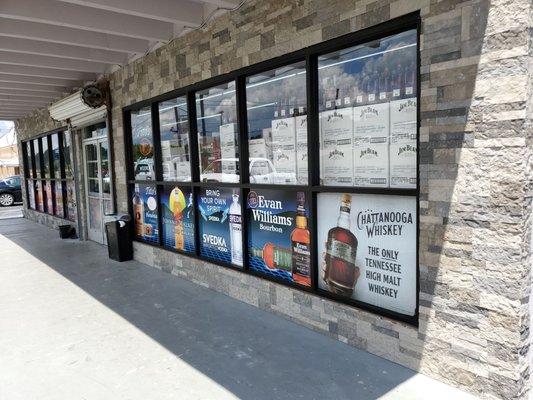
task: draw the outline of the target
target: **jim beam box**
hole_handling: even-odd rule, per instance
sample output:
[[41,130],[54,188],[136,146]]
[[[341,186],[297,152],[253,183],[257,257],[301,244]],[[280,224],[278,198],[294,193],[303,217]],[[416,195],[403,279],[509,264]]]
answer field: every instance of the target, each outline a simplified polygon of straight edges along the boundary
[[295,118],[293,117],[274,119],[271,123],[272,131],[273,163],[277,173],[282,173],[291,174],[295,175],[296,167],[296,139]]
[[416,142],[417,136],[417,101],[416,97],[390,101],[390,134],[392,139],[396,142],[408,142],[406,143]]
[[417,146],[416,141],[412,141],[408,142],[404,141],[396,141],[391,136],[391,141],[389,149],[390,155],[390,187],[401,188],[416,188],[416,182],[417,176],[416,172],[417,150]]
[[364,187],[389,187],[389,152],[388,148],[389,138],[389,107],[388,103],[381,103],[354,107],[354,145],[353,149],[354,153],[354,185]]
[[297,145],[296,154],[297,162],[296,166],[297,174],[297,182],[304,185],[308,184],[308,163],[307,140],[307,115],[300,115],[295,117],[296,131],[296,147]]
[[234,123],[228,123],[220,126],[220,142],[222,163],[222,173],[229,174],[236,174],[236,152],[235,135],[236,135]]
[[354,146],[354,186],[367,187],[389,187],[389,148],[388,143],[367,143],[359,146]]
[[325,111],[321,113],[320,117],[321,121],[321,137],[322,183],[325,185],[342,186],[351,186],[353,183],[353,115],[353,111],[351,107],[341,108],[341,109]]
[[250,139],[249,142],[249,157],[252,158],[267,158],[266,143],[264,138],[260,138],[256,139]]

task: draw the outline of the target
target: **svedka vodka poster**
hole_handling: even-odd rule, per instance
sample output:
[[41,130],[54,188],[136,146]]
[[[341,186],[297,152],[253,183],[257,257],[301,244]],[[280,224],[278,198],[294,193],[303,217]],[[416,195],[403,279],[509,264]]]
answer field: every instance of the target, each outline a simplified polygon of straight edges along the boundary
[[304,192],[297,192],[278,190],[251,190],[247,195],[249,261],[250,269],[265,275],[307,286],[311,286],[310,263],[310,236],[307,228],[308,204]]
[[180,186],[165,186],[161,193],[162,221],[162,237],[164,246],[194,254],[195,247],[194,228],[194,209],[192,188]]
[[231,188],[209,189],[201,188],[199,192],[197,202],[200,242],[200,254],[208,258],[232,264],[241,267],[243,266],[242,238],[242,227],[240,190],[235,188]]
[[416,306],[416,231],[417,227],[416,212],[416,197],[387,195],[322,193],[317,196],[317,232],[318,238],[319,272],[318,287],[344,297],[350,298],[409,316],[415,315]]

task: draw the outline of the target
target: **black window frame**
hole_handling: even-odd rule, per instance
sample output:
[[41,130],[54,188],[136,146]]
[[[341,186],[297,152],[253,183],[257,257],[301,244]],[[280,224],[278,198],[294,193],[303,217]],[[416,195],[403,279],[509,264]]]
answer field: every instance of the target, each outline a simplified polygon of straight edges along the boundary
[[[65,171],[65,157],[63,147],[64,135],[72,135],[65,126],[35,136],[31,138],[22,141],[23,151],[24,178],[26,190],[25,194],[28,208],[34,211],[73,222],[68,217],[68,210],[67,208],[68,200],[66,195],[67,191],[67,184],[74,181],[74,176],[67,178]],[[55,174],[52,150],[52,135],[57,135],[59,152],[60,178],[56,178]],[[33,190],[35,202],[37,201],[37,194],[36,183],[40,182],[40,187],[43,205],[43,211],[38,211],[36,203],[34,208],[30,208],[30,190]],[[44,139],[48,146],[49,177],[46,177],[44,169],[44,162],[42,142]],[[63,212],[57,216],[57,209],[56,186],[59,181],[61,184],[62,198],[61,200]],[[37,177],[35,161],[35,144],[38,148],[40,165],[40,173]],[[48,195],[45,186],[50,187],[52,210],[48,210]],[[29,164],[28,158],[28,149],[29,149],[31,160],[31,170],[28,168]],[[72,158],[70,163],[73,164]]]
[[[420,66],[420,45],[421,23],[419,12],[415,12],[360,31],[354,32],[272,59],[217,76],[123,107],[124,141],[126,160],[126,177],[129,213],[133,213],[131,201],[134,184],[150,184],[157,188],[159,244],[154,244],[135,239],[146,244],[252,275],[344,304],[348,305],[415,326],[419,324],[419,302],[420,280],[419,262],[420,228],[420,94],[421,81]],[[416,188],[386,188],[320,185],[319,152],[319,108],[318,57],[336,51],[404,32],[410,30],[416,30],[417,41],[416,62],[417,133]],[[416,199],[416,295],[415,313],[411,316],[363,302],[343,297],[319,288],[318,283],[320,266],[317,251],[317,194],[334,193],[367,194],[405,196]],[[253,184],[249,184],[249,169],[242,166],[249,166],[246,88],[246,77],[292,64],[304,60],[306,64],[306,79],[308,130],[308,185]],[[248,237],[246,197],[248,192],[253,188],[260,189],[285,190],[296,192],[304,192],[309,202],[308,228],[311,235],[311,286],[307,287],[267,276],[249,269],[248,252]],[[198,134],[196,114],[196,92],[226,83],[236,81],[237,117],[239,133],[239,159],[240,167],[238,183],[226,182],[201,182],[198,149]],[[200,243],[196,205],[199,189],[206,188],[239,188],[241,196],[242,235],[244,267],[241,267],[200,256]],[[160,103],[177,97],[186,97],[188,104],[190,157],[191,163],[191,182],[162,180],[161,148],[158,111]],[[195,254],[170,248],[162,245],[161,188],[170,185],[192,188],[195,207]],[[135,180],[131,140],[131,112],[144,107],[151,107],[154,151],[155,180]]]

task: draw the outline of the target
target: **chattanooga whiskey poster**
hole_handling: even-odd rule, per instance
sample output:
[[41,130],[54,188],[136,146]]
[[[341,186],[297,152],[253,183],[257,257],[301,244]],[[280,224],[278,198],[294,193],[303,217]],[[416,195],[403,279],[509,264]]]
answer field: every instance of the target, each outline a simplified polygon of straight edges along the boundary
[[317,196],[318,218],[317,222],[319,265],[319,287],[327,291],[409,316],[415,315],[416,305],[416,198],[404,196],[382,196],[366,194],[350,194],[322,193]]

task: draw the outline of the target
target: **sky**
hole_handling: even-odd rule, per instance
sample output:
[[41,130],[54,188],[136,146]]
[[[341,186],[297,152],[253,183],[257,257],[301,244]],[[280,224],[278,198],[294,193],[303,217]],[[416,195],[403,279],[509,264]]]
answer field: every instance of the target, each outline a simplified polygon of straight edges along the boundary
[[13,122],[11,121],[1,121],[0,119],[0,137],[1,137],[8,133],[9,131],[13,126]]

